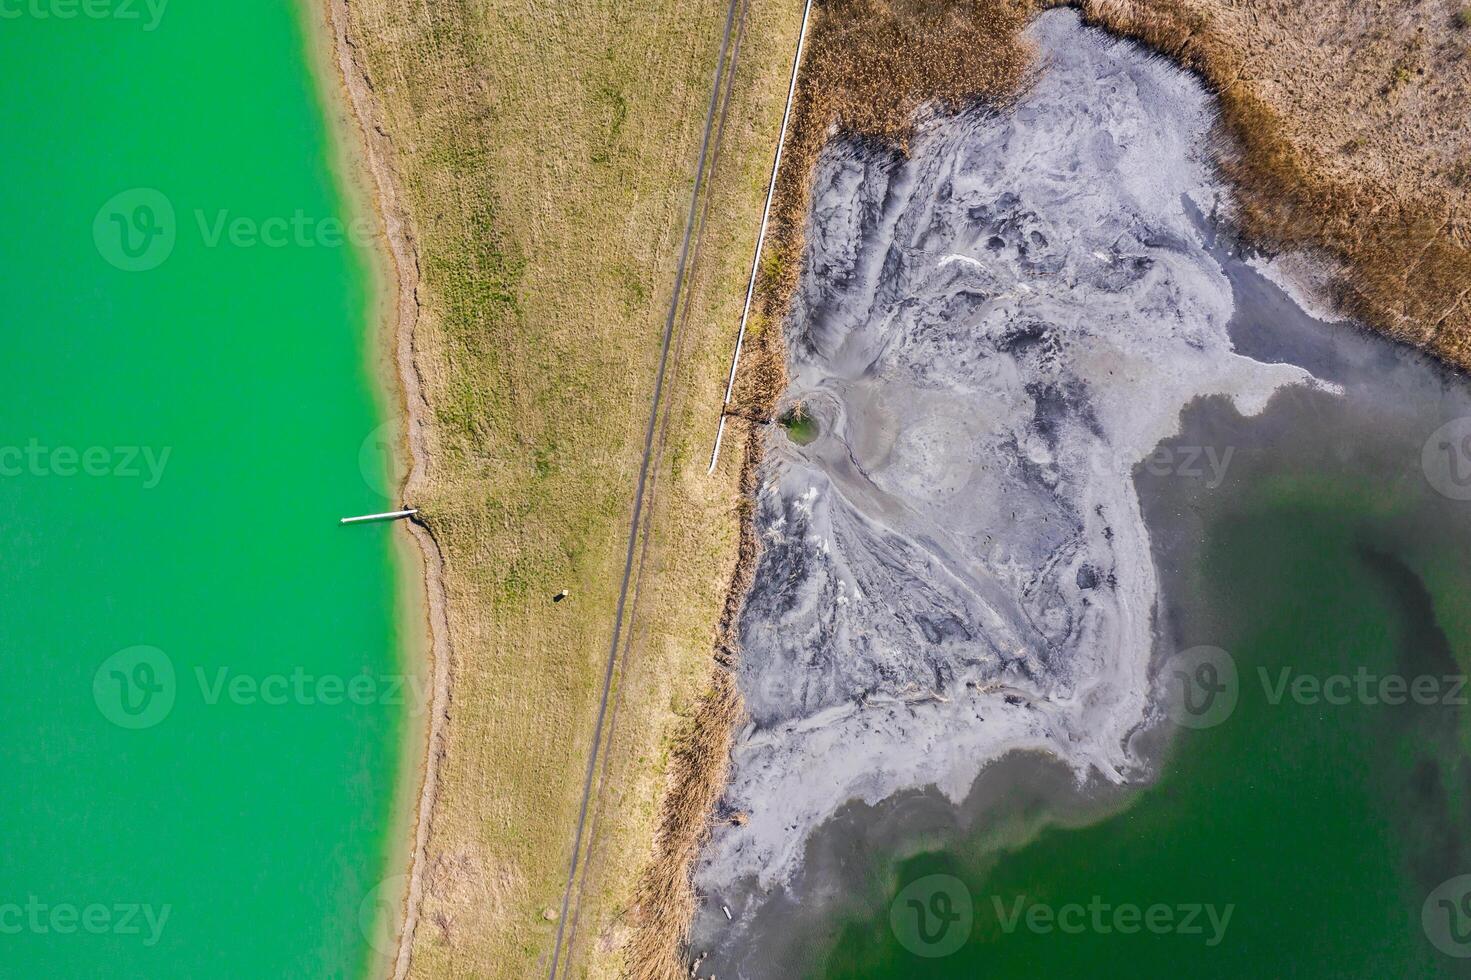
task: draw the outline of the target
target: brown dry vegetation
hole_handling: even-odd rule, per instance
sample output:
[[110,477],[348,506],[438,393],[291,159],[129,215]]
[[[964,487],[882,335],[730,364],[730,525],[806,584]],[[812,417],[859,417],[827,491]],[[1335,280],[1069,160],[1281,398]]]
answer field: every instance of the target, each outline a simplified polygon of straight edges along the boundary
[[1086,21],[1159,50],[1201,76],[1219,97],[1224,131],[1221,165],[1236,194],[1236,219],[1246,238],[1271,249],[1305,249],[1329,261],[1331,297],[1344,312],[1463,368],[1471,367],[1471,207],[1459,183],[1460,165],[1471,153],[1471,62],[1467,39],[1454,24],[1456,4],[1439,0],[1402,0],[1366,3],[1332,0],[1310,5],[1254,0],[1087,0],[1080,5]]
[[[412,370],[423,398],[415,404],[426,464],[413,498],[441,551],[453,679],[436,795],[420,872],[424,890],[409,962],[411,975],[523,978],[545,974],[553,945],[601,686],[659,349],[727,7],[726,0],[632,5],[590,0],[536,6],[508,0],[349,0],[340,7],[372,104],[369,144],[383,147],[408,256],[395,256],[413,328]],[[562,961],[576,977],[622,973],[624,915],[639,869],[650,861],[657,801],[681,731],[710,687],[709,650],[737,545],[735,480],[706,478],[701,460],[708,451],[781,108],[798,12],[779,0],[750,0],[742,5],[746,37],[734,83],[719,166],[704,186],[705,215],[666,391],[667,431],[646,505],[634,610],[626,620],[614,704],[598,769],[602,780],[582,858],[588,873],[575,895],[576,946]]]

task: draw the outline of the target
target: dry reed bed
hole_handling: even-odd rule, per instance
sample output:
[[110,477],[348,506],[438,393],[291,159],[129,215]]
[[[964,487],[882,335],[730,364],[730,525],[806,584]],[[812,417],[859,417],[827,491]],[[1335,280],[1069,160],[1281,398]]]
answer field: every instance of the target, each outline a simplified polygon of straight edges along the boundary
[[1419,347],[1462,369],[1471,369],[1471,252],[1457,240],[1447,202],[1398,193],[1396,188],[1330,176],[1322,160],[1330,148],[1297,146],[1287,137],[1284,116],[1246,79],[1241,56],[1208,14],[1179,0],[1085,0],[1079,5],[1085,22],[1157,50],[1199,76],[1219,99],[1223,137],[1217,158],[1235,196],[1233,219],[1245,239],[1271,250],[1304,250],[1332,260],[1331,298],[1343,312],[1398,339]]
[[728,778],[731,736],[745,713],[733,669],[737,655],[737,626],[741,608],[753,578],[757,545],[752,516],[763,449],[758,431],[748,429],[744,443],[741,474],[740,532],[737,561],[717,630],[714,667],[710,689],[702,698],[671,767],[668,785],[660,806],[653,860],[643,874],[632,911],[633,926],[626,949],[630,975],[641,980],[670,980],[691,975],[682,961],[684,941],[696,903],[690,872],[709,827],[711,815]]

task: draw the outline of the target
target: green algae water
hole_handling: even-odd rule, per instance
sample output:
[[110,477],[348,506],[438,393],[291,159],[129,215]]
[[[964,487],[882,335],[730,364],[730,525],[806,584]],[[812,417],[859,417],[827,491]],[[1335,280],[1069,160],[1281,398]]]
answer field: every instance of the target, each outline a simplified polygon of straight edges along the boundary
[[7,144],[0,161],[6,381],[0,401],[0,616],[4,795],[0,797],[0,974],[9,977],[340,977],[361,975],[374,957],[371,894],[390,872],[395,786],[414,683],[406,680],[390,527],[337,527],[339,516],[384,509],[380,464],[358,450],[380,424],[370,353],[371,279],[331,168],[325,111],[310,68],[301,9],[284,0],[232,4],[177,2],[8,5],[0,20],[0,126]]

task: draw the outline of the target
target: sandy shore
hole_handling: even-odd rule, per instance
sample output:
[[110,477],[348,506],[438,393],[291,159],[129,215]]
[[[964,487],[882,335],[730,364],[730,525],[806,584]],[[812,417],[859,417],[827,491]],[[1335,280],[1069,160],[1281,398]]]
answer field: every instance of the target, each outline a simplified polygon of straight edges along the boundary
[[[382,356],[377,375],[394,419],[400,456],[406,449],[409,464],[400,499],[411,503],[429,465],[423,432],[427,407],[415,358],[414,331],[419,311],[416,290],[419,277],[419,260],[393,168],[393,145],[379,118],[370,84],[356,57],[345,0],[327,0],[316,16],[306,13],[308,36],[318,62],[324,62],[322,85],[329,107],[339,109],[352,124],[334,126],[345,192],[356,215],[376,220],[382,237],[371,258],[376,290],[374,311]],[[408,875],[386,875],[384,886],[402,891],[401,915],[390,925],[396,938],[390,949],[378,948],[384,973],[398,980],[407,977],[424,885],[424,866],[438,784],[452,688],[452,664],[441,551],[430,530],[421,522],[402,524],[417,550],[417,560],[405,561],[404,578],[422,578],[422,593],[417,581],[405,582],[422,600],[413,604],[422,615],[431,682],[427,732],[410,721],[404,770],[398,774],[405,794],[414,791],[404,816],[412,832],[403,834]]]

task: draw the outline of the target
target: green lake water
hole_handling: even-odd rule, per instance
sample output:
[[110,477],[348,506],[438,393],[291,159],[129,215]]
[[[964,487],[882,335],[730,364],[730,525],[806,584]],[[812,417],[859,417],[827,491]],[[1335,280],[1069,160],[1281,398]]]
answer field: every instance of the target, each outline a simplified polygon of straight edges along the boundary
[[711,958],[719,976],[865,980],[1127,977],[1471,977],[1471,471],[1471,382],[1354,326],[1313,320],[1203,224],[1237,302],[1230,332],[1239,352],[1266,362],[1292,361],[1339,390],[1281,390],[1261,415],[1246,419],[1221,398],[1197,402],[1184,412],[1168,458],[1221,460],[1214,475],[1187,465],[1134,471],[1159,583],[1152,671],[1161,712],[1137,733],[1134,749],[1147,764],[1118,787],[1093,774],[1083,786],[1062,764],[1040,754],[1015,753],[987,767],[958,805],[929,786],[871,804],[849,802],[808,839],[799,875],[738,922],[737,940]]
[[372,957],[363,901],[389,872],[396,778],[406,731],[399,596],[388,526],[338,528],[339,516],[383,509],[381,461],[360,449],[381,423],[370,366],[369,277],[363,250],[342,243],[343,200],[331,171],[324,112],[309,66],[300,10],[285,0],[229,4],[175,1],[153,12],[144,3],[7,5],[1,20],[0,203],[6,381],[0,400],[0,669],[3,793],[0,797],[0,977],[340,977],[361,975]]
[[[1471,710],[1465,678],[1471,659],[1471,441],[1445,438],[1471,425],[1469,386],[1383,340],[1309,320],[1260,277],[1226,257],[1238,300],[1237,346],[1266,360],[1292,357],[1346,387],[1344,396],[1298,390],[1281,394],[1262,418],[1246,420],[1219,403],[1190,410],[1175,444],[1234,453],[1224,482],[1216,489],[1183,477],[1137,475],[1161,580],[1160,675],[1172,685],[1177,652],[1207,647],[1225,651],[1237,679],[1231,684],[1221,660],[1209,683],[1228,692],[1196,725],[1163,724],[1157,775],[1143,789],[1079,796],[1066,775],[1037,758],[1013,757],[957,816],[941,800],[850,813],[839,858],[821,858],[847,886],[806,950],[794,956],[795,974],[825,978],[1104,977],[1451,977],[1471,974],[1471,787]],[[1462,455],[1448,470],[1426,464],[1448,450]],[[1156,908],[1155,931],[1141,917]]]
[[[1267,486],[1215,518],[1204,545],[1199,581],[1212,607],[1186,627],[1194,642],[1216,642],[1231,652],[1240,673],[1240,697],[1230,718],[1213,728],[1183,733],[1157,783],[1110,818],[1080,829],[1047,828],[1025,845],[995,852],[982,836],[969,844],[918,855],[874,875],[875,903],[887,913],[902,888],[935,874],[955,876],[973,898],[971,929],[957,950],[940,956],[916,955],[903,906],[893,913],[840,926],[829,957],[812,975],[833,978],[1188,976],[1428,977],[1465,975],[1466,963],[1433,949],[1421,928],[1422,903],[1439,882],[1464,871],[1468,800],[1465,707],[1349,704],[1270,699],[1283,669],[1320,678],[1366,669],[1374,676],[1445,677],[1468,659],[1463,629],[1471,612],[1471,581],[1452,555],[1436,554],[1441,541],[1317,486]],[[1149,932],[1110,909],[1163,905],[1187,931]],[[1036,904],[1055,910],[1079,905],[1064,930],[1045,915],[1007,930],[1017,911]],[[1214,905],[1224,928],[1213,928],[1204,909],[1187,925],[1191,905]],[[1089,906],[1106,906],[1098,921]]]

